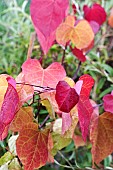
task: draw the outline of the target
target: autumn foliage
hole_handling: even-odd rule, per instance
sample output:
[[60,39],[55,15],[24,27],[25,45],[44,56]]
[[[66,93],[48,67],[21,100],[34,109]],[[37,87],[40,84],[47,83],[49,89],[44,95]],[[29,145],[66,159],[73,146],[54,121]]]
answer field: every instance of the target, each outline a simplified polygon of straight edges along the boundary
[[[58,151],[65,147],[73,140],[76,146],[80,146],[85,145],[88,140],[92,145],[92,163],[93,167],[113,152],[113,92],[104,96],[103,99],[103,113],[99,115],[98,105],[91,100],[91,91],[95,83],[95,82],[91,75],[85,74],[79,77],[78,81],[74,82],[72,78],[68,77],[68,73],[66,73],[63,63],[57,62],[50,64],[47,68],[43,68],[39,60],[28,58],[23,64],[21,73],[14,79],[13,77],[4,74],[0,75],[0,140],[4,140],[7,136],[9,130],[15,133],[18,133],[18,137],[16,141],[16,147],[17,155],[25,170],[33,170],[42,167],[48,162],[54,162],[54,157]],[[78,19],[76,13],[77,12],[75,6],[71,6],[74,10],[70,13],[69,0],[48,0],[32,0],[30,6],[30,13],[33,25],[37,35],[37,38],[41,47],[43,55],[46,55],[53,44],[57,44],[65,50],[68,47],[73,54],[77,57],[80,62],[86,62],[88,52],[94,47],[95,43],[94,37],[95,38],[106,19],[106,11],[98,4],[94,4],[90,7],[86,5],[84,6],[83,11],[84,15],[82,19]],[[37,102],[44,106],[48,113],[48,115],[45,120],[41,123],[37,120],[39,115],[34,113],[33,103],[36,95],[40,98]],[[113,13],[111,12],[108,21],[109,25],[113,28]],[[77,138],[75,133],[76,127],[79,127],[82,136]],[[50,119],[49,123],[46,122]]]

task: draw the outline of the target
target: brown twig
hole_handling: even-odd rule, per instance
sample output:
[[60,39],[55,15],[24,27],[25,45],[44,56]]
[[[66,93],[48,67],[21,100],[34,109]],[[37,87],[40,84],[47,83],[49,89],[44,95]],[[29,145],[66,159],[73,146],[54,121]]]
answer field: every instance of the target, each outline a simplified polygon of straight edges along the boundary
[[67,46],[66,44],[64,51],[63,49],[63,54],[61,64],[64,65],[65,55],[66,57],[66,50]]
[[36,87],[46,90],[54,90],[56,89],[46,86],[48,87],[44,87],[40,86],[27,83],[15,83],[17,84],[24,85],[33,86],[31,87]]
[[34,45],[34,44],[36,37],[36,33],[34,32],[32,33],[31,34],[29,45],[27,56],[27,59],[31,58],[32,53]]

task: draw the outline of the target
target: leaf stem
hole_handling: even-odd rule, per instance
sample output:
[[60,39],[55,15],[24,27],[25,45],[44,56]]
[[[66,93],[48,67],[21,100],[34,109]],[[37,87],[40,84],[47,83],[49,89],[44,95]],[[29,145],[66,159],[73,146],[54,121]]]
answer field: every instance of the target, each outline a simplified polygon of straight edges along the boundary
[[61,64],[64,65],[65,55],[66,57],[66,50],[67,46],[66,44],[64,51],[63,49],[63,54]]
[[57,160],[54,159],[54,162],[58,165],[62,167],[75,170],[75,169],[76,168],[72,167],[65,165],[60,164]]
[[75,80],[77,77],[77,75],[80,69],[81,64],[81,60],[78,64],[77,70],[76,71],[72,79]]
[[99,107],[103,105],[103,103],[99,103],[101,104],[98,104],[92,107],[95,109],[97,107]]
[[50,117],[51,116],[47,115],[43,122],[39,125],[40,130],[45,124]]
[[68,163],[73,170],[76,168],[73,169],[73,167],[71,163],[69,162],[67,158],[65,158],[65,157],[59,150],[58,152],[63,159]]

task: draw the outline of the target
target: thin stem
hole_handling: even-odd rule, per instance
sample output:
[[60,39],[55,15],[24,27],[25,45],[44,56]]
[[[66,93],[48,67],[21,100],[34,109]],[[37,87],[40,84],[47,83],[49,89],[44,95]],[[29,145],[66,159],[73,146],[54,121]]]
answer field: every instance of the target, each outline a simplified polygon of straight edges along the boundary
[[99,104],[96,105],[92,107],[95,109],[97,107],[103,106],[103,103]]
[[66,44],[64,51],[63,49],[63,54],[61,64],[64,65],[65,55],[66,57],[66,50],[67,46]]
[[42,128],[50,117],[48,114],[47,116],[44,120],[39,126],[39,128]]
[[32,53],[34,45],[34,44],[36,37],[36,33],[34,32],[32,33],[31,34],[29,45],[27,56],[27,59],[31,58]]
[[76,168],[72,167],[65,165],[60,164],[59,162],[54,159],[54,162],[58,165],[62,167],[75,170],[75,169]]
[[77,77],[77,75],[80,69],[81,64],[81,60],[78,65],[77,69],[72,79],[75,80]]
[[39,85],[34,85],[27,83],[15,83],[17,84],[26,85],[36,87],[46,90],[54,90],[56,89],[46,86],[48,87],[37,86]]
[[41,106],[39,101],[38,103],[38,110],[35,115],[35,120],[37,118],[41,109]]
[[65,157],[59,150],[58,152],[63,159],[69,164],[72,169],[73,169],[73,167],[71,163],[69,162],[67,158],[65,158]]

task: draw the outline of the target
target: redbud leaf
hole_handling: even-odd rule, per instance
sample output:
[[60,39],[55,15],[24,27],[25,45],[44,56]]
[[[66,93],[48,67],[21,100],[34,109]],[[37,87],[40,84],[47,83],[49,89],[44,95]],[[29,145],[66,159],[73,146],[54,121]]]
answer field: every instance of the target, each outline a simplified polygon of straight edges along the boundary
[[62,136],[59,134],[53,132],[52,134],[53,142],[53,147],[51,151],[51,152],[53,156],[56,155],[57,151],[60,150],[70,144],[72,140],[71,138],[66,138]]
[[4,96],[6,92],[8,85],[8,83],[5,76],[4,75],[0,75],[0,108],[1,108],[4,98]]
[[68,16],[64,23],[63,23],[57,28],[56,35],[56,39],[58,43],[64,46],[65,46],[68,41],[70,41],[77,47],[75,48],[82,49],[88,47],[90,43],[91,43],[94,38],[94,34],[92,29],[88,22],[85,20],[80,20],[76,25],[75,27],[74,24],[75,20],[73,16]]
[[[67,132],[66,130],[63,136],[66,138],[72,138],[74,133],[74,131],[77,125],[78,121],[78,110],[76,105],[71,111],[70,113],[71,119],[71,125],[68,129]],[[62,119],[62,121],[63,121],[63,120]],[[63,125],[63,122],[62,123]]]
[[104,113],[99,116],[100,117],[96,116],[91,125],[90,132],[90,138],[92,145],[92,151],[91,149],[92,154],[93,164],[94,166],[94,161],[97,165],[99,163],[105,158],[113,152],[113,127],[112,129],[113,125],[113,114],[108,112],[104,112]]
[[[8,132],[7,133],[8,129],[7,126],[9,126],[12,120],[13,120],[16,113],[19,101],[19,99],[16,89],[10,84],[8,84],[8,87],[6,92],[4,98],[1,108],[0,113],[0,127],[1,125],[0,132],[0,139],[3,140],[6,136]],[[5,136],[4,132],[5,130],[6,134]]]
[[[37,59],[28,59],[27,62],[26,60],[22,66],[22,71],[25,77],[25,82],[30,83],[28,84],[36,85],[44,87],[47,87],[48,86],[52,88],[56,88],[57,83],[61,80],[66,76],[66,73],[63,67],[62,65],[61,67],[61,64],[56,62],[51,64],[50,66],[45,69],[44,70]],[[41,88],[40,90],[42,90]]]
[[86,5],[83,7],[84,13],[84,18],[90,22],[90,21],[94,21],[98,23],[100,25],[101,25],[105,22],[106,18],[106,13],[103,7],[101,7],[101,5],[96,3],[94,4],[93,4],[91,8]]
[[82,80],[83,82],[80,93],[78,105],[77,104],[78,108],[78,113],[80,125],[82,133],[82,135],[85,142],[86,140],[86,136],[87,138],[90,122],[91,117],[93,110],[93,108],[90,102],[89,98],[90,92],[92,88],[93,84],[94,86],[94,81],[92,77],[91,76],[86,74],[86,75],[81,76],[79,80],[81,81]]
[[104,109],[105,111],[113,113],[113,93],[109,94],[108,94],[103,97],[103,98],[104,104],[103,102]]
[[80,50],[75,47],[76,48],[71,48],[72,53],[82,62],[85,62],[86,60],[86,59],[85,55],[84,55],[82,50]]
[[56,93],[55,98],[59,107],[60,110],[64,112],[69,113],[72,108],[78,103],[79,98],[78,94],[77,94],[75,89],[70,87],[67,82],[63,81],[59,81],[59,82],[56,87]]
[[86,144],[83,139],[82,136],[78,135],[73,134],[75,135],[73,135],[73,140],[76,147],[77,148],[79,148],[81,146],[85,146]]
[[33,110],[30,106],[28,107],[24,107],[20,108],[18,112],[16,114],[12,123],[11,122],[10,130],[12,130],[14,132],[19,132],[23,127],[23,125],[24,127],[26,123],[29,123],[33,121]]
[[27,123],[22,129],[19,134],[19,136],[16,143],[16,147],[18,156],[24,166],[24,170],[32,170],[37,169],[41,167],[46,164],[48,157],[48,141],[49,131],[48,129],[42,130],[38,130],[38,125],[34,123]]
[[55,39],[55,32],[58,26],[61,24],[65,17],[66,16],[69,5],[69,0],[65,0],[65,3],[64,0],[48,0],[50,1],[42,0],[32,0],[31,2],[30,9],[31,17],[36,31],[40,42],[43,50],[45,54],[47,53],[49,49],[52,45]]
[[70,125],[71,127],[72,119],[70,113],[64,113],[63,111],[62,116],[62,134],[64,134],[68,129],[69,131]]
[[19,97],[19,105],[20,107],[26,102],[33,97],[34,92],[34,88],[32,86],[28,85],[24,85],[25,81],[24,74],[21,72],[16,78],[16,83],[20,83],[16,85],[16,89],[18,93]]

